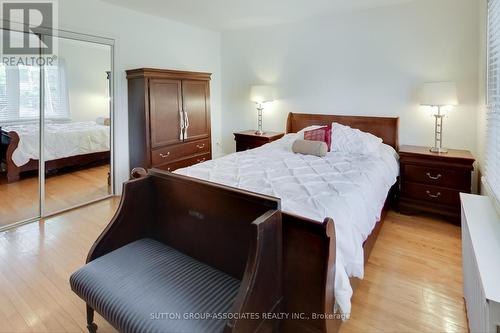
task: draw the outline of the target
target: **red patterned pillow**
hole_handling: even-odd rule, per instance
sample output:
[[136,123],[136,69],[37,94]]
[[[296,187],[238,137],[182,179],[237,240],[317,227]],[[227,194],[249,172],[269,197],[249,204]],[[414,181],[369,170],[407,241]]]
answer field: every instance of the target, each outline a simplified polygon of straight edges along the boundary
[[331,125],[329,125],[314,130],[306,131],[304,133],[304,140],[317,141],[321,141],[326,143],[328,148],[328,151],[330,151],[331,139]]

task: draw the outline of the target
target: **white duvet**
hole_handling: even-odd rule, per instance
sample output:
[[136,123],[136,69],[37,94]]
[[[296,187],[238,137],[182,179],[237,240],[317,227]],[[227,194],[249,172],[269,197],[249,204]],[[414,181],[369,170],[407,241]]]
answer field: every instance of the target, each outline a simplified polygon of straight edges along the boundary
[[[45,124],[44,141],[44,156],[46,161],[85,154],[107,151],[110,150],[110,126],[99,125],[92,120],[87,122],[53,123],[50,122]],[[30,123],[28,124],[14,125],[2,127],[2,130],[17,132],[20,138],[19,144],[13,155],[13,161],[18,166],[22,166],[29,162],[30,159],[39,159],[39,123]]]
[[335,296],[338,309],[346,315],[350,314],[352,290],[348,277],[363,278],[364,268],[363,244],[379,220],[388,192],[399,174],[398,154],[389,145],[381,144],[377,152],[369,155],[351,154],[339,152],[330,152],[323,158],[307,155],[296,154],[291,151],[291,147],[298,134],[288,134],[284,138],[256,149],[232,154],[176,171],[177,173],[226,185],[281,198],[282,210],[288,212],[322,222],[326,217],[332,217],[335,223],[337,243],[336,273],[335,280]]

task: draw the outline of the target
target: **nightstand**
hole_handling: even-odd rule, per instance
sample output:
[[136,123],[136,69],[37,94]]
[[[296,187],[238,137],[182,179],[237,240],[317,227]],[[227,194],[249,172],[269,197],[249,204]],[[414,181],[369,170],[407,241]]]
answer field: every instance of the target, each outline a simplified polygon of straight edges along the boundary
[[238,152],[259,147],[265,144],[272,142],[281,138],[284,136],[284,133],[273,132],[267,131],[262,135],[256,135],[254,130],[241,131],[243,132],[234,133],[236,144],[236,151]]
[[420,212],[432,213],[446,217],[455,223],[460,223],[460,203],[459,192],[471,193],[471,173],[473,169],[474,158],[469,151],[451,149],[445,154],[431,153],[428,147],[402,145],[399,151],[400,158],[401,188],[399,202],[399,208],[401,213],[410,215]]

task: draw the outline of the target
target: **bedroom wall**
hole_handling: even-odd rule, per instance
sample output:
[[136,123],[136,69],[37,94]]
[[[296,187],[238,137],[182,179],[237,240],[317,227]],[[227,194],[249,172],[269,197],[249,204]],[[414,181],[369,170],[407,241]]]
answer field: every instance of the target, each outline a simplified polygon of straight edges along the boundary
[[105,72],[111,70],[111,54],[109,46],[65,39],[60,39],[58,45],[58,55],[60,59],[64,59],[66,70],[66,76],[68,89],[70,113],[72,121],[94,121],[99,117],[109,117],[109,101],[107,98],[107,81]]
[[421,83],[429,81],[453,80],[457,82],[460,104],[445,121],[444,145],[453,148],[465,148],[477,153],[478,65],[478,2],[469,0],[419,0],[397,5],[338,15],[332,15],[309,21],[257,29],[222,32],[222,132],[224,152],[228,153],[235,150],[232,132],[256,127],[256,107],[248,99],[251,84],[270,84],[276,87],[277,99],[264,113],[264,128],[270,130],[284,130],[287,112],[350,114],[355,115],[384,115],[400,117],[400,142],[404,144],[433,145],[434,119],[418,105],[418,89]]
[[59,29],[111,38],[115,39],[114,75],[115,79],[115,143],[116,171],[117,189],[121,191],[121,183],[129,178],[128,147],[127,84],[125,70],[140,67],[151,67],[209,72],[213,73],[211,86],[212,135],[214,156],[221,155],[217,143],[220,142],[221,116],[221,81],[220,48],[220,34],[215,32],[179,23],[126,9],[96,0],[65,0],[59,2]]

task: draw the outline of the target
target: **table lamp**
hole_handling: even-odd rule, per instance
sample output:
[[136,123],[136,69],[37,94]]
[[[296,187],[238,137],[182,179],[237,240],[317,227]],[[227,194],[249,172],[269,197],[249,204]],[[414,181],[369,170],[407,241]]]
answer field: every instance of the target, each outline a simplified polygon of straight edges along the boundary
[[458,103],[456,88],[456,84],[453,82],[432,82],[428,83],[424,83],[421,88],[420,97],[420,105],[433,107],[435,120],[435,141],[434,146],[429,151],[436,153],[447,153],[447,149],[442,147],[443,129],[443,119],[445,115],[442,109],[444,107],[456,106]]
[[264,133],[262,129],[262,117],[263,105],[264,103],[273,101],[273,90],[271,86],[259,85],[255,85],[251,87],[250,98],[251,101],[257,104],[258,116],[258,130],[254,133],[258,135],[263,135]]

